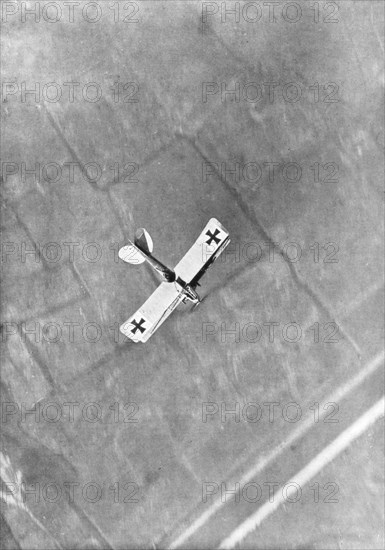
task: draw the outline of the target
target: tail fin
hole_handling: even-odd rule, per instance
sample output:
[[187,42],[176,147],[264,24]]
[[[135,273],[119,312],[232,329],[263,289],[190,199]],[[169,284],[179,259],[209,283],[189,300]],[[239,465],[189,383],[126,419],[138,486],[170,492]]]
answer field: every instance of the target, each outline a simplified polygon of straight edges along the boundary
[[135,245],[143,252],[151,254],[153,250],[153,242],[151,237],[148,232],[143,228],[141,228],[136,231],[135,236]]
[[136,231],[134,244],[132,243],[121,248],[118,254],[120,258],[124,261],[128,263],[135,264],[140,264],[147,260],[146,254],[151,254],[153,247],[153,242],[151,237],[147,231],[143,228]]
[[175,272],[163,264],[158,260],[152,256],[153,244],[152,238],[144,228],[141,228],[136,231],[134,243],[130,243],[129,245],[125,246],[119,250],[119,256],[123,261],[134,264],[139,264],[147,261],[162,277],[166,282],[174,282],[176,278]]

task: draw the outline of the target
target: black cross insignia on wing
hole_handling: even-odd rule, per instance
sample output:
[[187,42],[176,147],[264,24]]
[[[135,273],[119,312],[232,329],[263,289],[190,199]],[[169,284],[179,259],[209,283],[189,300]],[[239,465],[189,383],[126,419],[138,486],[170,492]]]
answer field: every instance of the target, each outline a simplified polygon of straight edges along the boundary
[[211,245],[212,241],[216,242],[215,243],[215,244],[219,244],[221,240],[220,238],[216,238],[218,237],[216,236],[220,234],[220,232],[217,228],[214,233],[214,235],[209,229],[206,233],[206,234],[209,238],[206,242],[206,244]]
[[137,330],[140,330],[141,333],[145,332],[146,329],[142,326],[145,322],[145,319],[141,318],[142,319],[138,322],[134,320],[130,323],[135,326],[134,327],[131,331],[131,333],[135,334]]

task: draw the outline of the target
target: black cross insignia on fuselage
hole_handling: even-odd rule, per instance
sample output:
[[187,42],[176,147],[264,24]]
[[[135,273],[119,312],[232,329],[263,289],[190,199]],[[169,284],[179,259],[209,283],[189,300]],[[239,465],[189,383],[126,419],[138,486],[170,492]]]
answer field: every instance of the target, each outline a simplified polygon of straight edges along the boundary
[[141,318],[142,319],[138,322],[134,320],[133,319],[132,323],[134,326],[134,327],[131,331],[134,335],[138,329],[139,329],[141,333],[145,332],[146,329],[142,326],[140,326],[144,324],[142,323],[145,323],[145,319]]
[[206,244],[211,245],[211,242],[214,241],[216,245],[217,244],[219,243],[221,239],[219,238],[217,238],[217,236],[220,232],[217,228],[214,233],[214,235],[209,229],[206,233],[207,236],[209,236],[209,238],[206,242]]

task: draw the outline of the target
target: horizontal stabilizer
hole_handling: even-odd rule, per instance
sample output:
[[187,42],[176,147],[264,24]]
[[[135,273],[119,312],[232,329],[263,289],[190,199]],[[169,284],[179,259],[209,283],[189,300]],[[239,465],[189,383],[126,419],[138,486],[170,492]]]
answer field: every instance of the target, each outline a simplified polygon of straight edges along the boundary
[[120,259],[128,263],[135,264],[140,264],[144,262],[146,258],[140,252],[135,246],[131,245],[126,245],[120,249],[118,254]]

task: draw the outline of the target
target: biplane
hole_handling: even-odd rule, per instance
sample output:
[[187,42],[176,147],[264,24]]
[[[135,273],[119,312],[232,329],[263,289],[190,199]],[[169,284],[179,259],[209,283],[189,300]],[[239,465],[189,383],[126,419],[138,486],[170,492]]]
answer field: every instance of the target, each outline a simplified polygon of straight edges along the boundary
[[148,232],[144,229],[138,229],[135,235],[134,243],[130,243],[119,250],[119,256],[123,261],[133,264],[140,264],[146,261],[155,269],[163,281],[140,308],[124,323],[119,327],[122,333],[135,342],[146,342],[150,337],[170,315],[180,303],[189,301],[196,305],[202,302],[196,290],[200,279],[230,242],[229,234],[216,218],[211,218],[198,238],[190,249],[173,270],[163,264],[153,256],[153,242]]

